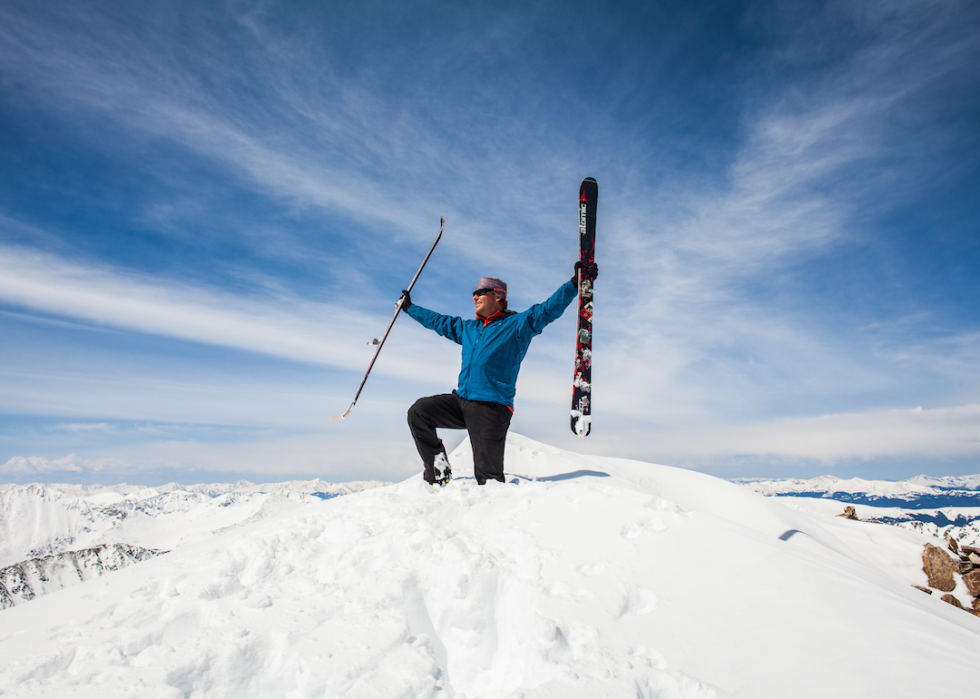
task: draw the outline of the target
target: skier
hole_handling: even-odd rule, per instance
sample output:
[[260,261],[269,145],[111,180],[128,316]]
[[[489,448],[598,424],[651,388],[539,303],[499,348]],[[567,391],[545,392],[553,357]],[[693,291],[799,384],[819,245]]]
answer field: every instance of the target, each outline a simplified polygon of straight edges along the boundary
[[[476,319],[467,320],[440,314],[413,304],[409,292],[403,290],[403,310],[421,324],[462,346],[462,366],[457,389],[450,393],[421,398],[408,410],[408,423],[424,466],[424,479],[431,484],[445,485],[451,479],[451,469],[443,442],[437,435],[436,428],[467,429],[473,450],[475,479],[481,486],[490,478],[504,483],[503,465],[506,434],[510,424],[519,368],[533,337],[561,315],[576,296],[582,262],[576,262],[573,278],[564,284],[547,300],[519,313],[507,309],[507,283],[492,277],[481,278],[473,295]],[[584,268],[593,279],[598,275],[598,267],[593,262]]]

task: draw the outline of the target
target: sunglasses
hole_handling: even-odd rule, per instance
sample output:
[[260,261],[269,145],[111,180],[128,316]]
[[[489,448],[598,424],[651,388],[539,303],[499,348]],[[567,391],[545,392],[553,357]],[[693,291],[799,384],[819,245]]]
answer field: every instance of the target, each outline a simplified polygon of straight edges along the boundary
[[473,292],[472,296],[483,296],[489,293],[493,293],[494,289],[483,288],[485,289],[478,289]]

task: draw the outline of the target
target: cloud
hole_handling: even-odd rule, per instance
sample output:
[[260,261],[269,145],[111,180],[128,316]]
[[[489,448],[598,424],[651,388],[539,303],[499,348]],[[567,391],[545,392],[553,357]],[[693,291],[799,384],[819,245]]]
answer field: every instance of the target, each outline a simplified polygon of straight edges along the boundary
[[[956,407],[927,409],[922,408],[835,414],[814,417],[706,426],[686,430],[656,429],[623,441],[632,445],[644,444],[645,455],[655,454],[662,463],[724,463],[733,459],[780,459],[786,461],[810,460],[828,464],[846,461],[911,458],[930,459],[980,458],[980,405],[970,404]],[[620,454],[630,448],[619,447]]]
[[[827,319],[822,300],[783,283],[807,265],[885,243],[869,219],[962,164],[935,156],[957,139],[952,129],[933,127],[933,98],[951,75],[976,62],[975,32],[955,29],[962,3],[876,3],[874,16],[834,2],[803,23],[785,21],[734,90],[733,102],[713,101],[711,109],[730,111],[731,138],[706,129],[690,147],[693,165],[664,168],[677,160],[669,127],[659,140],[640,133],[651,125],[583,102],[566,86],[525,76],[548,73],[553,64],[536,64],[519,75],[479,61],[489,79],[450,91],[431,75],[454,76],[459,52],[436,63],[411,56],[419,81],[404,81],[392,54],[367,41],[350,58],[314,54],[331,41],[310,41],[256,15],[243,21],[249,32],[202,35],[192,21],[179,41],[133,8],[117,15],[73,9],[51,24],[13,16],[0,31],[0,65],[52,112],[93,115],[116,137],[169,145],[194,164],[216,165],[209,173],[293,213],[310,211],[330,232],[327,244],[277,231],[273,223],[261,222],[241,239],[267,253],[323,256],[341,281],[326,304],[282,274],[240,269],[247,293],[129,272],[108,260],[92,263],[62,246],[59,256],[0,244],[0,301],[39,313],[71,317],[90,324],[202,343],[360,374],[369,359],[364,347],[386,325],[388,307],[362,312],[392,280],[380,270],[416,239],[427,248],[439,214],[447,214],[447,233],[417,301],[454,313],[465,306],[453,297],[477,268],[511,279],[516,303],[539,301],[552,292],[574,255],[574,187],[583,173],[600,177],[599,281],[596,302],[596,407],[615,417],[615,438],[649,450],[649,434],[672,462],[744,453],[830,460],[926,450],[970,454],[970,418],[928,411],[933,422],[882,406],[966,403],[980,373],[975,327],[953,327],[926,334],[931,314],[889,317],[875,298],[862,299],[862,311]],[[199,396],[221,393],[203,379],[164,415],[140,412],[141,419],[229,420],[294,420],[317,400],[248,390],[234,393],[251,411],[247,416]],[[404,322],[375,372],[449,388],[458,365],[456,348]],[[566,407],[571,360],[568,316],[535,342],[523,373],[519,401]],[[232,450],[184,444],[161,449],[175,465],[196,459],[228,465]],[[119,388],[119,397],[139,386],[156,401],[178,382],[156,377]],[[499,24],[491,44],[502,57],[524,37]],[[670,110],[665,101],[623,94],[634,110]],[[296,441],[279,448],[304,463],[300,449],[329,450],[324,444]],[[577,112],[590,122],[588,138],[565,128]],[[146,207],[146,217],[165,221],[174,215],[166,203]],[[481,43],[470,33],[452,34],[455,48]],[[817,38],[835,47],[831,53],[812,52]],[[176,198],[195,203],[192,183]],[[692,118],[680,108],[664,121]],[[21,404],[36,382],[8,402]],[[257,448],[271,464],[275,449]],[[244,449],[236,458],[258,464]]]
[[[553,228],[548,202],[556,191],[567,188],[569,230],[574,230],[574,185],[554,177],[573,165],[567,136],[550,130],[545,140],[534,130],[516,130],[497,113],[510,108],[491,94],[504,86],[512,91],[518,76],[495,76],[484,90],[468,84],[449,95],[428,80],[414,87],[411,99],[402,95],[405,83],[387,70],[393,46],[357,46],[357,57],[318,54],[323,38],[289,35],[249,17],[245,36],[231,22],[228,35],[220,40],[191,31],[175,38],[133,9],[119,15],[65,8],[65,20],[46,24],[21,16],[12,16],[1,36],[0,63],[31,86],[30,96],[56,112],[95,114],[114,125],[111,137],[135,138],[144,149],[146,139],[176,144],[181,157],[192,154],[218,166],[227,178],[294,212],[314,210],[317,224],[330,231],[355,227],[355,234],[339,233],[345,247],[388,259],[398,256],[401,244],[430,241],[440,214],[446,216],[448,234],[442,244],[462,265],[507,267],[515,274],[540,275],[540,255],[519,253],[536,250],[536,238],[523,233]],[[417,69],[424,75],[452,70],[441,50],[412,60],[433,62]],[[556,114],[547,100],[520,116],[525,124],[544,124]],[[287,237],[266,227],[262,236],[247,234],[235,242],[269,248],[268,238]],[[471,245],[473,238],[492,233],[504,236],[508,250]],[[295,236],[286,246],[314,252],[311,242]],[[167,205],[150,205],[146,214],[158,218]],[[359,61],[356,75],[343,75],[350,60]],[[472,50],[465,38],[452,39],[458,49]],[[348,273],[343,261],[333,260],[339,274]],[[502,226],[500,209],[505,209],[508,223]]]
[[[703,426],[687,430],[648,428],[636,432],[596,430],[587,442],[570,436],[553,440],[560,446],[585,453],[601,453],[677,465],[696,465],[709,470],[714,465],[738,462],[820,463],[824,466],[859,461],[980,458],[980,405],[972,404],[948,408],[895,410],[827,415],[818,417]],[[233,443],[206,443],[185,439],[170,439],[134,446],[114,448],[112,458],[79,458],[75,453],[60,459],[14,457],[0,467],[0,473],[19,478],[58,472],[130,474],[147,472],[168,480],[187,481],[198,472],[235,477],[252,474],[273,479],[280,476],[317,476],[331,479],[380,478],[397,481],[418,471],[419,463],[407,431],[385,437],[340,429],[334,432]],[[461,441],[463,433],[453,431],[445,434],[450,451]]]
[[[355,312],[340,304],[320,303],[289,296],[249,296],[191,286],[129,273],[102,265],[79,265],[48,254],[0,244],[0,301],[44,313],[66,316],[105,326],[265,354],[269,356],[351,370],[362,370],[367,366],[363,343],[383,330],[388,318]],[[394,356],[379,371],[399,372],[406,367]],[[422,361],[417,368],[422,375],[435,369]]]
[[65,423],[56,425],[56,429],[75,433],[98,432],[113,432],[117,427],[108,423]]
[[26,457],[16,456],[11,458],[5,463],[0,465],[0,474],[16,477],[65,472],[72,473],[81,473],[85,471],[103,471],[110,463],[80,459],[75,453],[59,459],[49,459],[41,457]]
[[[365,437],[361,434],[340,433],[292,436],[283,438],[242,442],[233,444],[207,443],[183,439],[173,439],[113,449],[112,458],[80,458],[76,453],[57,459],[15,456],[0,466],[0,475],[21,480],[58,473],[71,473],[78,477],[101,474],[105,477],[144,477],[148,474],[166,481],[192,482],[203,474],[211,478],[237,479],[242,477],[275,478],[297,476],[322,477],[329,480],[373,479],[400,480],[418,472],[421,466],[407,430],[394,438],[369,437],[370,447],[365,451]],[[460,437],[446,439],[450,449],[460,442]]]
[[[980,358],[968,347],[974,328],[942,327],[929,314],[911,318],[912,297],[887,299],[904,317],[895,319],[882,289],[861,288],[861,297],[830,312],[819,296],[793,286],[796,277],[836,261],[853,275],[846,256],[868,252],[885,255],[894,242],[873,224],[874,214],[923,193],[949,171],[941,154],[956,135],[932,123],[939,107],[929,100],[936,86],[970,65],[979,50],[974,33],[956,29],[957,11],[918,14],[918,6],[908,13],[891,8],[908,27],[897,32],[894,25],[877,25],[851,50],[838,53],[827,69],[815,73],[797,69],[797,79],[782,83],[765,70],[758,73],[774,86],[749,85],[741,114],[742,131],[728,167],[717,173],[685,173],[659,191],[644,179],[631,194],[632,206],[607,214],[600,209],[600,224],[616,234],[600,239],[596,308],[596,343],[607,333],[609,343],[596,350],[597,371],[612,366],[610,409],[681,427],[695,420],[741,419],[760,410],[809,410],[825,396],[848,396],[855,408],[870,408],[894,401],[923,401],[941,384],[949,390],[952,377],[976,387]],[[851,281],[841,275],[819,280],[831,296]],[[795,407],[776,404],[772,396],[797,395]],[[916,376],[936,378],[934,385],[908,379],[913,366]],[[955,388],[944,400],[963,400]],[[865,281],[879,270],[869,269],[860,274]],[[612,303],[609,299],[635,299],[635,303]],[[881,324],[871,332],[869,318]]]

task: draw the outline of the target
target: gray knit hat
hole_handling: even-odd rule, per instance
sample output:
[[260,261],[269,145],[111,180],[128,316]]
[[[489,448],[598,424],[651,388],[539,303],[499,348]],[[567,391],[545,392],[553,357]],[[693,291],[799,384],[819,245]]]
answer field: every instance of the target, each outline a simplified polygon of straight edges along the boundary
[[507,290],[507,284],[501,280],[487,276],[481,278],[476,287],[476,290],[485,289],[489,289],[504,301],[506,300]]

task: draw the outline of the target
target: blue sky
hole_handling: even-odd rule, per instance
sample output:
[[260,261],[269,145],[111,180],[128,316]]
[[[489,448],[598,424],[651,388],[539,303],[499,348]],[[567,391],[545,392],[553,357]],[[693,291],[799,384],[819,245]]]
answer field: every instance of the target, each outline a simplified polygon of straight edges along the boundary
[[472,285],[484,274],[508,280],[514,309],[546,299],[570,274],[576,254],[578,184],[587,175],[599,181],[593,434],[582,440],[568,430],[575,318],[568,312],[532,344],[520,377],[513,430],[576,451],[682,465],[724,476],[859,476],[878,479],[980,472],[980,6],[970,1],[689,3],[2,2],[0,25],[0,481],[99,482],[403,478],[420,467],[403,416],[414,399],[455,387],[459,349],[404,317],[396,326],[353,414],[343,423],[326,419],[346,409],[398,298],[446,216],[446,232],[412,299],[444,314],[470,315]]

